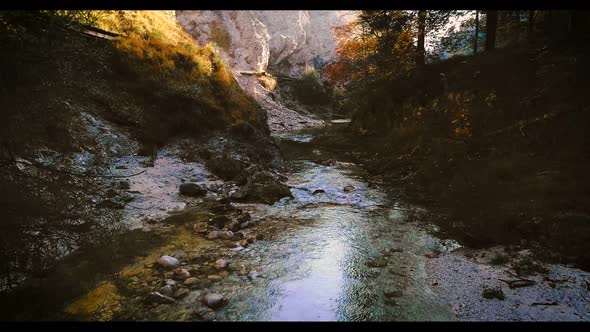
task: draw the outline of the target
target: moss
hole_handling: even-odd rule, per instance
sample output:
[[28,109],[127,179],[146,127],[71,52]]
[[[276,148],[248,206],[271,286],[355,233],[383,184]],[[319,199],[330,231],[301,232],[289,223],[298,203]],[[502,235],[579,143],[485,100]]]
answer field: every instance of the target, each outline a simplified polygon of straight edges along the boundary
[[493,299],[504,300],[505,296],[501,288],[498,287],[494,288],[489,288],[485,287],[482,293],[482,297],[483,297],[487,299]]
[[122,298],[118,291],[117,287],[112,282],[101,282],[96,287],[81,298],[73,303],[67,306],[64,311],[68,314],[76,316],[86,320],[97,320],[104,321],[111,320],[114,314],[122,309],[121,302]]

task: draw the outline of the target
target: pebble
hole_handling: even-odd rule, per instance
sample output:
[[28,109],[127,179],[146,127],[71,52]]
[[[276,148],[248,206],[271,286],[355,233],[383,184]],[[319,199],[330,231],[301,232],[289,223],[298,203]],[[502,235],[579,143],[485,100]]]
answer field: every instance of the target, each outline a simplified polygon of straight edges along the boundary
[[214,240],[218,238],[220,232],[216,231],[211,231],[213,232],[208,233],[206,237],[210,240]]
[[244,239],[243,239],[239,241],[238,240],[238,245],[242,247],[247,247],[248,245],[248,241]]
[[214,309],[220,307],[226,303],[226,299],[221,294],[213,293],[208,293],[203,297],[202,302],[207,306]]
[[207,278],[210,280],[217,281],[222,279],[224,278],[219,275],[213,274],[212,275],[208,275]]
[[224,269],[228,264],[225,260],[221,259],[219,259],[215,261],[214,266],[218,269]]
[[251,270],[249,274],[248,272],[248,279],[253,280],[257,279],[259,277],[259,273],[257,271],[253,270],[252,272]]
[[402,291],[394,290],[392,291],[384,291],[384,296],[388,298],[395,298],[403,296],[403,292]]
[[186,269],[182,268],[179,268],[175,270],[174,273],[175,278],[182,280],[186,279],[190,277],[190,273]]
[[157,261],[157,263],[161,266],[165,268],[170,269],[178,268],[180,265],[180,261],[174,257],[168,256],[164,256],[160,257]]
[[173,292],[173,289],[171,285],[165,285],[159,289],[159,293],[166,296],[171,296]]
[[207,223],[203,222],[198,222],[200,223],[196,223],[193,228],[194,228],[194,231],[198,233],[206,233],[207,231]]
[[162,295],[161,293],[157,292],[150,292],[147,298],[147,301],[151,303],[166,303],[166,304],[170,303],[174,303],[175,301],[174,299],[168,296]]
[[173,298],[182,298],[188,295],[189,294],[189,290],[185,288],[181,288],[174,292]]

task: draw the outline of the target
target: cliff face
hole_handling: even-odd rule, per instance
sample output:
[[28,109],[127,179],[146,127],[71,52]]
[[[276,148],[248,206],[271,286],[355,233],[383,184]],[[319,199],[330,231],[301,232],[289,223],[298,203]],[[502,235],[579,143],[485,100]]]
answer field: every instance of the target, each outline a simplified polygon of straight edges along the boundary
[[294,77],[300,77],[307,66],[320,66],[334,59],[336,48],[336,43],[332,28],[345,23],[348,18],[342,16],[340,11],[176,11],[176,19],[193,37],[201,45],[211,42],[216,43],[224,60],[232,69],[242,88],[255,98],[268,113],[270,127],[274,130],[293,129],[321,124],[320,120],[312,119],[287,108],[278,102],[271,92],[264,87],[256,75],[241,75],[240,72],[253,72],[268,71],[278,75]]

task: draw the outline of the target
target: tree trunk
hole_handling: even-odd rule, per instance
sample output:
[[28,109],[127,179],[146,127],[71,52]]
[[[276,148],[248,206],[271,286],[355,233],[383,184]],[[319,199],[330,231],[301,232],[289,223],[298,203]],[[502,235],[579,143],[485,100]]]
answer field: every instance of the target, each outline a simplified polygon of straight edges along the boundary
[[535,15],[535,11],[533,10],[529,10],[528,13],[528,28],[527,32],[528,38],[530,41],[532,38],[534,27]]
[[496,34],[498,19],[498,11],[487,11],[486,20],[486,40],[485,45],[486,51],[491,51],[495,49]]
[[477,52],[478,43],[479,27],[479,10],[476,10],[475,25],[475,33],[473,45],[473,54],[475,55]]
[[568,32],[574,32],[576,29],[575,11],[571,10],[570,12],[569,10],[568,21]]
[[416,61],[416,67],[420,67],[424,66],[425,62],[425,40],[426,18],[426,11],[420,10],[418,13],[418,35]]

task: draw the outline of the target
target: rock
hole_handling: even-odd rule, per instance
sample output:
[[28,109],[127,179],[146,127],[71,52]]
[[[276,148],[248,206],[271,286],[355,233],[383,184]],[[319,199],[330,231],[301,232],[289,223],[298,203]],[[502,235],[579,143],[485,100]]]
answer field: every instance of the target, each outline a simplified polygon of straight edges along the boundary
[[240,224],[237,220],[232,222],[228,225],[228,229],[231,231],[235,232],[239,230],[241,228]]
[[237,217],[237,221],[240,223],[242,223],[249,222],[251,219],[251,215],[247,212],[241,214]]
[[190,277],[185,280],[184,280],[183,284],[188,287],[190,287],[195,285],[199,283],[199,279],[194,277]]
[[221,233],[222,232],[216,231],[211,231],[213,232],[209,232],[206,237],[207,237],[208,240],[214,240],[218,238],[219,238],[219,237]]
[[212,275],[208,275],[207,278],[208,279],[214,281],[218,281],[224,278],[219,275],[213,274]]
[[118,182],[118,187],[121,189],[126,190],[130,189],[130,184],[129,180],[122,180]]
[[135,198],[134,196],[128,193],[124,193],[120,195],[118,199],[123,202],[126,203],[128,203],[134,200]]
[[185,269],[183,268],[179,268],[174,271],[174,276],[175,278],[180,280],[184,280],[190,277],[190,273]]
[[214,309],[218,308],[222,306],[226,303],[226,299],[222,295],[214,293],[208,293],[203,297],[202,302],[207,306]]
[[180,195],[190,196],[193,197],[197,197],[205,195],[207,193],[207,189],[195,183],[182,183],[179,188],[179,191]]
[[220,238],[224,240],[230,240],[234,237],[234,233],[230,230],[231,231],[221,232],[220,231],[219,238]]
[[438,286],[439,282],[438,284],[438,281],[433,281],[432,284],[432,286]]
[[356,189],[353,186],[349,185],[348,185],[344,187],[343,190],[344,192],[349,193],[354,191]]
[[155,262],[160,266],[165,268],[170,269],[178,268],[180,265],[180,261],[177,259],[173,257],[169,256],[162,256]]
[[177,290],[174,292],[173,297],[179,299],[177,298],[182,298],[187,296],[189,294],[189,290],[185,288],[181,288]]
[[237,244],[242,247],[244,247],[244,248],[248,246],[248,241],[244,239],[243,239],[239,241],[238,242]]
[[193,228],[196,233],[206,233],[208,229],[208,224],[204,222],[201,222],[194,224]]
[[292,197],[289,187],[283,184],[270,173],[268,172],[261,171],[257,172],[249,178],[247,184],[242,189],[241,197],[235,197],[236,200],[240,200],[252,202],[258,202],[267,204],[271,204],[284,197]]
[[214,264],[215,268],[219,269],[223,269],[227,267],[228,263],[224,260],[222,259],[217,259]]
[[432,251],[429,251],[424,254],[424,257],[431,259],[439,257],[438,256],[438,254]]
[[384,291],[384,296],[388,298],[397,298],[403,296],[403,292],[402,291],[394,290],[392,291]]
[[220,273],[219,271],[219,276],[223,277],[221,278],[227,278],[225,277],[229,276],[229,271],[221,271]]
[[239,246],[231,249],[233,251],[237,251],[235,252],[240,251],[241,251],[245,248],[241,246]]
[[173,288],[172,286],[167,284],[168,285],[165,285],[159,289],[159,293],[165,296],[171,296],[173,292]]
[[254,280],[258,278],[259,277],[259,273],[257,271],[253,270],[248,273],[248,279],[250,280]]
[[161,293],[157,292],[151,292],[147,297],[146,301],[149,303],[161,303],[165,304],[174,303],[175,301],[174,299],[168,296],[162,295]]
[[232,222],[232,220],[228,217],[224,215],[219,215],[214,217],[209,220],[209,223],[221,228],[228,224]]
[[367,261],[366,265],[370,267],[383,267],[387,266],[388,263],[386,259],[382,257],[376,257],[378,258],[373,258],[368,261]]
[[125,205],[124,203],[118,200],[112,199],[107,199],[102,201],[96,205],[97,208],[101,208],[120,209],[124,209]]
[[313,195],[317,195],[323,193],[325,193],[325,190],[321,189],[317,189],[313,191],[312,194]]
[[243,265],[242,265],[238,273],[238,275],[243,276],[247,275],[249,272],[249,270]]
[[175,280],[171,279],[166,279],[165,281],[165,285],[169,285],[173,287],[178,283]]

